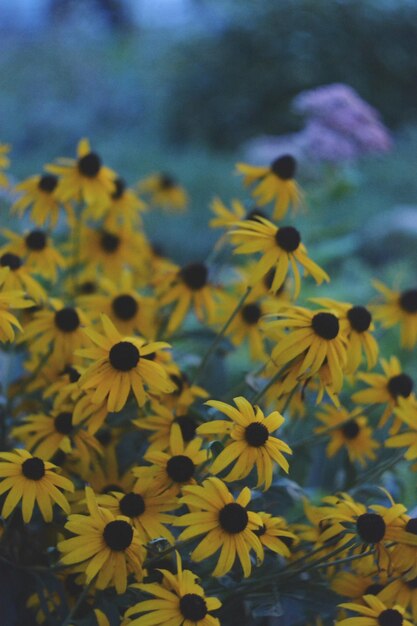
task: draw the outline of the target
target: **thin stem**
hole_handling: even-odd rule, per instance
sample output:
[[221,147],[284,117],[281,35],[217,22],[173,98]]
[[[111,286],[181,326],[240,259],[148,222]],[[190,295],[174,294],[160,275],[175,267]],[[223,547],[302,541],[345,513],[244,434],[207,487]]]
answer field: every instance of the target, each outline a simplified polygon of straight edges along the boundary
[[70,611],[61,626],[70,626],[71,623],[78,610],[87,596],[89,592],[91,587],[92,581],[87,585],[86,585],[81,593],[78,598],[76,603]]
[[245,292],[239,301],[237,305],[228,319],[214,340],[201,362],[196,372],[192,381],[191,385],[193,385],[197,382],[204,370],[211,356],[216,349],[229,327],[239,312],[247,298],[252,290],[252,287],[247,287]]
[[353,555],[336,560],[323,563],[319,563],[310,569],[317,569],[325,567],[329,567],[337,565],[342,564],[359,559],[363,558],[373,553],[373,550],[369,550],[360,554]]
[[277,372],[264,387],[264,388],[259,391],[255,396],[252,401],[252,404],[255,404],[259,402],[259,401],[266,393],[282,376],[285,371],[287,366],[284,366],[284,367],[277,371]]

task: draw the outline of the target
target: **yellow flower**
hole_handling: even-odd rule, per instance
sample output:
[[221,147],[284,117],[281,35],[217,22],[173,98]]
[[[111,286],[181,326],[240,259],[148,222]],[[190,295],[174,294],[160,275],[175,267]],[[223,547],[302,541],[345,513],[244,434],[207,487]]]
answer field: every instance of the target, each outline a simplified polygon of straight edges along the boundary
[[[131,588],[136,588],[153,596],[153,599],[139,602],[128,609],[125,614],[125,618],[129,618],[128,626],[158,626],[165,624],[172,626],[220,626],[219,620],[208,613],[221,607],[221,603],[216,597],[206,597],[203,588],[198,584],[196,575],[189,570],[183,570],[180,555],[176,551],[177,575],[165,569],[160,570],[163,577],[161,584],[156,583],[140,584],[134,584]],[[135,618],[141,612],[143,616]]]
[[152,408],[154,409],[154,413],[137,419],[132,422],[136,427],[151,432],[149,439],[150,445],[147,451],[164,451],[169,448],[171,432],[174,423],[179,425],[184,442],[188,443],[194,439],[198,423],[195,417],[191,414],[178,414],[175,410],[153,402]]
[[204,435],[225,435],[229,438],[224,449],[216,458],[210,468],[211,474],[217,474],[235,462],[234,466],[224,480],[228,482],[244,479],[252,470],[256,466],[258,478],[257,487],[264,485],[265,490],[269,489],[272,482],[274,466],[276,464],[288,473],[289,465],[282,453],[291,454],[291,450],[286,443],[275,437],[271,436],[284,422],[284,418],[276,411],[266,417],[259,406],[253,406],[244,397],[238,397],[233,399],[237,408],[220,401],[211,400],[205,403],[216,409],[227,416],[232,421],[222,420],[214,420],[198,427],[197,433]]
[[354,373],[360,365],[362,357],[364,353],[367,363],[368,370],[374,368],[377,362],[379,350],[378,345],[372,333],[374,330],[371,313],[367,308],[361,305],[353,305],[342,302],[338,302],[328,298],[312,298],[311,301],[319,305],[336,311],[342,324],[345,326],[347,339],[347,356],[346,373]]
[[158,173],[149,176],[138,183],[137,188],[139,192],[149,195],[149,201],[152,205],[166,209],[173,209],[179,211],[184,211],[188,203],[188,196],[185,190],[170,174],[162,173]]
[[389,608],[377,597],[373,595],[365,595],[363,599],[366,604],[362,605],[353,603],[344,603],[339,605],[339,607],[347,609],[358,614],[358,616],[348,618],[335,622],[335,626],[414,626],[404,615],[404,607],[395,604],[394,608]]
[[298,186],[294,178],[296,171],[297,163],[293,156],[287,154],[278,157],[269,166],[258,167],[242,163],[236,164],[237,171],[244,175],[244,184],[248,186],[258,182],[252,193],[257,203],[262,206],[274,201],[274,213],[273,218],[278,220],[284,217],[290,204],[295,208],[301,203],[302,197]]
[[10,311],[10,309],[22,309],[32,307],[32,301],[26,298],[24,292],[20,290],[10,290],[4,286],[11,268],[5,267],[0,269],[0,341],[3,342],[13,341],[15,338],[15,328],[21,332],[22,328],[18,320]]
[[258,514],[264,525],[259,529],[254,531],[259,538],[263,546],[275,553],[288,558],[290,556],[290,552],[289,548],[296,539],[296,535],[288,531],[286,521],[281,517],[274,516],[271,514],[264,512],[259,512]]
[[11,290],[22,290],[28,294],[37,303],[41,302],[47,298],[46,292],[40,284],[31,276],[27,265],[21,257],[11,252],[5,252],[0,257],[0,267],[6,267],[11,270],[4,276],[4,288]]
[[213,572],[212,576],[223,576],[231,570],[236,560],[240,561],[244,577],[250,576],[252,566],[250,558],[250,553],[253,549],[259,561],[263,560],[264,554],[262,545],[255,531],[262,527],[263,523],[258,514],[247,510],[251,497],[250,489],[246,486],[235,499],[221,480],[213,476],[205,480],[202,485],[192,485],[184,487],[181,502],[187,505],[192,512],[183,515],[178,518],[176,524],[186,527],[179,536],[179,541],[187,540],[205,534],[204,538],[191,554],[191,558],[198,562],[210,557],[220,549],[220,554],[217,564]]
[[[402,371],[400,363],[396,357],[392,356],[389,361],[381,358],[381,365],[383,370],[383,374],[377,373],[370,373],[358,372],[357,378],[367,384],[368,388],[355,392],[352,396],[353,402],[360,404],[378,404],[387,405],[380,420],[380,425],[383,426],[392,414],[393,410],[398,404],[398,398],[409,398],[413,391],[414,383],[410,376]],[[397,432],[401,423],[397,419],[391,432]]]
[[105,218],[104,227],[111,231],[126,226],[130,228],[134,228],[141,223],[141,213],[147,208],[145,203],[137,196],[133,189],[127,187],[124,179],[119,177],[114,180],[115,189],[111,195],[110,203],[107,214]]
[[197,317],[201,322],[207,316],[208,320],[211,320],[215,311],[216,304],[214,298],[217,290],[210,284],[208,267],[203,263],[192,263],[180,268],[176,267],[162,274],[157,285],[158,300],[161,307],[175,303],[175,307],[169,318],[166,330],[167,334],[172,334],[175,330],[179,328],[192,305]]
[[125,516],[114,515],[106,509],[98,506],[94,493],[91,488],[86,487],[86,496],[89,515],[70,515],[65,528],[76,536],[60,542],[58,548],[62,554],[61,561],[63,565],[80,565],[85,572],[87,585],[95,579],[95,584],[98,589],[104,589],[114,585],[118,594],[125,593],[127,586],[127,578],[130,572],[134,573],[137,579],[142,579],[142,563],[144,559],[145,551],[140,542],[139,536],[136,530]]
[[[326,310],[311,311],[306,308],[294,306],[284,309],[278,320],[267,321],[273,316],[266,316],[264,325],[267,333],[278,333],[278,342],[272,352],[272,359],[277,367],[290,363],[297,358],[297,379],[302,380],[311,377],[319,371],[323,364],[327,361],[333,389],[337,393],[341,390],[343,383],[343,371],[346,365],[346,346],[347,340],[337,314]],[[283,329],[289,329],[289,334],[282,339],[281,334]]]
[[59,159],[57,165],[51,164],[46,166],[46,170],[60,177],[60,182],[58,191],[59,197],[63,202],[73,200],[79,202],[84,201],[93,211],[94,217],[102,216],[106,211],[110,203],[110,196],[115,190],[115,173],[110,169],[102,165],[101,159],[97,153],[93,152],[87,139],[81,139],[77,147],[77,159]]
[[[362,415],[362,409],[359,407],[350,412],[343,407],[336,408],[330,405],[325,405],[322,411],[318,412],[316,416],[325,426],[314,429],[316,433],[328,433],[330,440],[326,449],[326,453],[329,458],[333,458],[340,449],[345,448],[351,462],[358,461],[361,465],[365,465],[368,460],[375,460],[376,456],[374,450],[378,448],[379,444],[372,438],[372,429],[368,426],[366,417]],[[337,427],[339,423],[341,427]]]
[[151,466],[137,467],[132,470],[133,474],[138,480],[137,484],[139,487],[142,481],[151,480],[155,490],[162,491],[170,488],[177,494],[186,484],[194,484],[196,481],[194,477],[198,466],[206,462],[208,458],[208,451],[201,449],[202,440],[199,438],[195,438],[185,445],[179,424],[174,424],[171,430],[170,439],[170,446],[167,452],[155,450],[148,450],[144,456],[144,460],[152,464]]
[[57,270],[65,267],[65,262],[62,256],[51,244],[50,240],[46,232],[41,230],[33,230],[24,235],[18,235],[7,229],[3,229],[2,233],[9,239],[8,243],[1,247],[0,251],[0,255],[10,252],[15,254],[24,259],[26,267],[34,273],[55,282],[57,277]]
[[301,286],[300,272],[297,264],[301,265],[305,274],[310,274],[318,284],[330,280],[326,272],[322,269],[308,257],[306,248],[302,242],[299,231],[291,226],[284,226],[279,228],[265,218],[259,217],[255,220],[246,220],[235,225],[230,231],[231,242],[236,245],[235,254],[251,254],[259,251],[262,256],[255,266],[250,279],[250,285],[256,285],[271,269],[275,270],[270,290],[275,293],[282,287],[291,267],[294,278],[294,298],[298,297]]
[[417,344],[417,289],[412,288],[402,291],[395,291],[391,290],[379,281],[374,281],[374,287],[385,297],[385,302],[374,306],[373,309],[374,318],[380,322],[384,328],[390,328],[399,324],[401,335],[401,345],[407,349],[411,349]]
[[0,452],[0,495],[9,491],[2,508],[2,516],[7,519],[22,499],[22,509],[23,519],[27,524],[31,520],[35,503],[36,501],[43,518],[47,522],[51,522],[53,517],[52,502],[56,503],[64,512],[69,513],[70,509],[68,502],[59,489],[72,492],[74,488],[71,481],[57,473],[58,468],[51,463],[32,455],[26,450],[17,449],[12,452]]
[[417,401],[414,395],[410,395],[407,399],[400,396],[397,399],[397,406],[394,410],[394,413],[401,422],[408,427],[407,431],[390,437],[385,440],[385,447],[392,448],[406,447],[408,448],[404,454],[404,458],[410,461],[417,460]]
[[171,346],[162,342],[147,343],[140,337],[125,337],[119,333],[109,318],[103,315],[102,319],[104,335],[98,333],[91,328],[86,328],[84,332],[92,341],[93,347],[78,351],[79,356],[94,361],[83,374],[80,380],[80,386],[85,390],[91,390],[95,393],[91,396],[92,403],[99,404],[106,400],[108,410],[118,412],[122,410],[128,399],[131,389],[140,407],[144,405],[150,392],[169,393],[175,389],[175,385],[170,381],[164,368],[149,357],[159,350]]
[[213,200],[210,207],[215,215],[216,216],[209,221],[209,226],[213,228],[227,228],[233,225],[238,221],[250,218],[246,216],[247,212],[243,205],[239,200],[235,199],[231,201],[231,207],[229,210],[220,199],[216,197]]
[[59,181],[58,177],[52,174],[43,174],[31,177],[16,185],[15,192],[23,192],[14,203],[11,208],[12,213],[17,213],[21,218],[27,210],[31,207],[30,219],[37,225],[42,227],[49,220],[52,227],[56,225],[61,207],[65,210],[69,224],[73,226],[74,218],[74,212],[69,202],[61,203],[59,199]]

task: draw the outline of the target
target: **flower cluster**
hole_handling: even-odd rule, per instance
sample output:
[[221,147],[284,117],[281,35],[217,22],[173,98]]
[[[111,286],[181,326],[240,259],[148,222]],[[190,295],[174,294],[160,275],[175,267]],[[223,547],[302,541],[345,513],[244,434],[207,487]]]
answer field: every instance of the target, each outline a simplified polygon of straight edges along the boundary
[[[251,615],[248,622],[256,624],[257,606],[266,617],[273,597],[289,623],[335,623],[341,626],[409,626],[417,620],[417,517],[384,488],[376,490],[371,483],[385,472],[417,468],[417,402],[409,369],[395,355],[384,355],[380,330],[394,327],[406,355],[417,345],[417,289],[412,284],[394,290],[377,281],[374,302],[341,301],[320,295],[305,298],[304,293],[331,279],[307,249],[298,226],[281,221],[304,200],[295,178],[297,162],[285,153],[263,168],[240,163],[237,168],[253,197],[226,203],[216,197],[210,226],[225,230],[208,261],[200,258],[181,266],[157,252],[146,234],[145,210],[185,210],[189,196],[173,176],[160,172],[130,186],[82,139],[75,158],[63,158],[15,186],[11,212],[34,223],[25,233],[4,228],[0,254],[0,343],[9,374],[4,379],[0,429],[0,561],[14,572],[25,572],[22,610],[34,622],[48,626],[77,624],[107,626],[212,626],[235,623],[241,609]],[[208,373],[215,360],[224,373],[224,389],[217,390]],[[327,602],[323,609],[308,601],[324,588]],[[285,598],[298,599],[302,610],[293,616]],[[0,147],[0,168],[8,167],[8,146]],[[246,364],[244,373],[234,377],[233,357]],[[69,234],[63,239],[56,227],[65,220]],[[212,341],[199,344],[198,330]],[[1,173],[0,184],[8,186],[8,178]]]

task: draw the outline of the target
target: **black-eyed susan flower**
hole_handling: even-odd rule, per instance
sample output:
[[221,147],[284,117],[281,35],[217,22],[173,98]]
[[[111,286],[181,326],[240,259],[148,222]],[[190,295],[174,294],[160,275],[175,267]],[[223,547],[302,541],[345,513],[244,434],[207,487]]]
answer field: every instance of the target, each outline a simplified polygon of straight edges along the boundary
[[86,496],[89,515],[70,515],[65,528],[76,536],[60,542],[58,548],[62,554],[61,561],[62,565],[80,565],[85,572],[87,585],[94,580],[97,589],[104,589],[113,585],[119,594],[124,593],[127,587],[127,580],[130,573],[134,573],[136,579],[142,579],[142,568],[145,552],[136,530],[131,524],[126,516],[114,515],[108,510],[98,505],[93,491],[90,487],[86,487]]
[[[395,407],[397,406],[399,398],[409,398],[413,392],[414,384],[413,380],[407,373],[403,372],[399,360],[393,355],[389,360],[381,359],[381,366],[384,373],[372,373],[358,372],[357,378],[367,384],[368,388],[355,392],[352,396],[353,402],[360,404],[377,404],[386,405],[379,424],[383,426],[392,414]],[[398,430],[400,423],[398,420],[394,425],[394,431]]]
[[60,450],[67,454],[75,454],[87,470],[92,450],[101,455],[101,446],[94,436],[80,428],[76,428],[73,422],[72,406],[64,405],[48,414],[42,413],[30,415],[24,418],[23,423],[13,428],[12,435],[24,442],[26,449],[45,460],[49,460]]
[[214,420],[198,427],[197,433],[204,435],[226,435],[228,440],[224,449],[216,458],[210,468],[211,474],[217,474],[227,468],[233,463],[233,467],[224,479],[226,481],[234,481],[243,479],[256,467],[258,480],[257,487],[264,485],[264,489],[268,489],[271,485],[275,463],[287,473],[290,465],[282,453],[291,454],[291,450],[287,444],[276,437],[272,436],[284,422],[284,418],[276,411],[266,417],[259,406],[253,406],[249,401],[242,397],[237,397],[233,399],[237,408],[223,402],[212,400],[205,403],[228,417],[230,420]]
[[403,517],[406,512],[405,505],[394,503],[390,495],[391,506],[374,505],[368,506],[355,501],[347,494],[341,494],[337,496],[330,496],[323,499],[327,504],[323,508],[322,520],[330,522],[322,536],[327,539],[337,536],[340,532],[340,524],[345,528],[344,542],[354,538],[356,545],[371,546],[376,549],[377,561],[380,568],[389,570],[390,560],[389,548],[391,548],[392,542],[402,544],[417,546],[417,538],[406,531]]
[[102,228],[98,229],[84,228],[81,239],[81,261],[86,264],[86,272],[95,272],[102,271],[108,277],[117,281],[124,267],[129,267],[142,276],[147,273],[147,267],[149,263],[149,246],[144,233],[125,227],[111,230]]
[[148,450],[144,456],[144,460],[153,465],[133,468],[132,473],[138,480],[138,486],[140,486],[142,479],[146,481],[151,480],[155,490],[161,491],[169,489],[176,493],[180,492],[184,485],[195,484],[196,480],[195,477],[199,466],[200,466],[208,460],[208,451],[201,448],[202,440],[198,436],[185,445],[182,435],[181,430],[177,423],[172,426],[170,437],[170,445],[168,451]]
[[106,400],[108,411],[121,412],[127,401],[132,390],[139,406],[144,406],[149,392],[169,393],[175,389],[175,385],[171,382],[165,370],[160,364],[146,357],[161,349],[170,348],[168,344],[161,342],[146,343],[144,339],[137,337],[125,337],[119,333],[109,318],[103,315],[102,319],[104,334],[100,334],[91,328],[85,328],[85,335],[94,343],[93,347],[78,351],[80,356],[93,361],[83,374],[80,380],[80,384],[83,389],[93,391],[91,398],[92,402],[98,404]]
[[172,524],[175,518],[167,513],[176,509],[180,506],[177,498],[166,491],[159,493],[152,481],[138,480],[132,491],[125,493],[114,491],[98,497],[98,504],[104,507],[115,515],[122,515],[129,518],[130,522],[136,529],[142,542],[145,544],[152,540],[163,537],[173,544],[175,538],[165,525]]
[[133,420],[133,424],[137,427],[146,431],[150,431],[148,451],[155,450],[164,451],[169,448],[171,432],[174,423],[179,425],[184,443],[188,443],[194,439],[196,435],[196,430],[199,423],[196,417],[192,413],[178,414],[176,410],[169,408],[158,403],[152,403],[152,413],[143,417]]
[[391,290],[379,281],[374,281],[375,288],[381,293],[385,300],[385,302],[373,306],[373,314],[375,319],[379,321],[384,328],[390,328],[397,325],[400,327],[401,339],[401,345],[407,349],[411,349],[417,344],[417,288],[411,288],[401,291]]
[[263,523],[262,527],[254,531],[259,538],[262,545],[266,548],[286,558],[290,556],[290,550],[289,548],[297,539],[296,535],[288,530],[286,521],[281,517],[264,512],[259,512],[258,514]]
[[64,306],[62,302],[54,299],[50,302],[54,309],[42,309],[35,313],[32,321],[27,324],[22,335],[23,340],[30,342],[31,350],[36,354],[44,354],[51,350],[51,357],[63,369],[67,363],[71,362],[75,350],[88,344],[88,339],[81,329],[88,321],[84,313],[78,308],[70,306]]
[[352,463],[358,461],[361,465],[365,465],[369,460],[376,460],[375,450],[380,446],[372,437],[372,429],[368,426],[367,419],[362,413],[361,406],[349,412],[345,407],[337,407],[330,405],[325,405],[322,410],[316,413],[317,418],[324,426],[314,429],[318,434],[327,432],[330,439],[326,449],[326,454],[330,458],[336,455],[339,450],[345,449]]
[[247,211],[245,209],[243,205],[239,200],[235,199],[231,201],[231,206],[230,210],[217,196],[211,203],[210,207],[215,216],[215,217],[210,220],[209,226],[213,228],[227,228],[233,225],[238,221],[243,220],[246,216]]
[[83,310],[87,312],[90,318],[94,321],[104,313],[112,320],[118,330],[125,335],[130,335],[136,332],[148,339],[154,338],[156,331],[156,300],[139,294],[134,287],[134,280],[131,272],[125,270],[119,274],[117,283],[105,278],[100,281],[100,292],[89,295],[79,296],[78,301]]
[[258,514],[247,510],[251,497],[251,490],[245,486],[235,500],[233,496],[222,481],[215,477],[210,477],[204,481],[202,485],[192,485],[184,487],[181,502],[189,507],[191,512],[181,516],[176,520],[176,525],[186,527],[179,536],[180,541],[206,535],[191,554],[191,558],[198,562],[210,557],[220,549],[220,554],[217,564],[213,572],[212,576],[222,576],[230,572],[237,558],[241,565],[244,577],[250,576],[252,567],[250,552],[254,551],[259,561],[263,560],[264,554],[262,545],[255,531],[262,527],[263,523]]
[[17,449],[11,452],[0,452],[0,494],[8,493],[2,508],[2,517],[7,518],[22,500],[22,511],[23,519],[27,524],[31,520],[36,502],[43,518],[47,522],[52,521],[53,515],[52,503],[56,503],[66,514],[70,513],[70,507],[66,498],[60,490],[74,492],[73,482],[57,473],[58,468],[53,464],[30,454],[27,450]]
[[254,267],[250,280],[250,285],[255,285],[264,278],[271,269],[275,271],[270,290],[275,293],[283,286],[291,267],[294,279],[294,298],[298,297],[301,286],[301,280],[298,264],[304,269],[304,273],[311,275],[318,284],[331,280],[326,272],[308,257],[306,248],[301,241],[301,236],[298,230],[291,226],[278,227],[265,218],[259,217],[255,220],[246,220],[238,224],[229,231],[231,240],[235,247],[234,254],[245,254],[262,253],[261,257]]
[[125,226],[132,228],[141,223],[141,214],[146,208],[146,204],[138,196],[133,189],[130,189],[123,178],[117,177],[114,182],[115,188],[110,197],[110,204],[105,218],[104,227],[113,230]]
[[47,299],[46,292],[38,281],[32,277],[28,267],[23,258],[20,256],[11,252],[5,252],[0,257],[0,267],[7,267],[10,271],[4,276],[4,288],[12,290],[22,290],[37,303],[39,303]]
[[72,225],[74,220],[74,213],[70,203],[66,202],[61,203],[58,197],[59,181],[58,177],[52,174],[46,173],[45,174],[33,176],[16,185],[15,191],[19,193],[19,197],[14,203],[11,208],[12,213],[16,213],[21,217],[30,209],[30,219],[38,226],[43,227],[48,220],[53,228],[57,223],[61,207],[63,208],[66,214],[69,224]]
[[186,191],[172,175],[167,173],[158,173],[149,176],[140,181],[137,185],[138,192],[148,196],[150,204],[160,208],[182,211],[186,209],[188,202],[188,195]]
[[[337,393],[341,390],[343,383],[343,373],[346,363],[346,346],[347,340],[337,315],[327,310],[312,311],[303,307],[294,306],[285,308],[275,321],[266,316],[264,326],[267,334],[279,333],[279,339],[272,352],[272,360],[278,368],[296,359],[299,364],[297,371],[297,379],[310,378],[320,370],[325,362],[327,363],[333,389]],[[280,336],[283,328],[289,331],[285,337]]]
[[397,402],[398,406],[393,410],[395,415],[407,429],[407,430],[390,437],[385,440],[384,445],[389,448],[398,448],[403,447],[408,449],[404,453],[404,458],[410,461],[417,460],[417,400],[413,394],[407,398],[398,397]]
[[363,596],[364,604],[348,603],[340,603],[339,607],[349,610],[357,614],[356,616],[343,619],[335,622],[335,626],[414,626],[404,615],[405,611],[403,607],[397,604],[392,608],[388,608],[388,606],[382,602],[380,598],[371,594]]
[[[198,583],[198,579],[194,573],[189,570],[183,570],[180,555],[176,552],[177,573],[175,574],[165,569],[160,570],[163,577],[161,583],[135,584],[131,588],[136,588],[152,596],[152,600],[145,600],[137,603],[126,611],[124,617],[130,620],[126,623],[130,626],[158,626],[163,623],[172,626],[220,626],[220,621],[209,613],[221,607],[221,603],[216,597],[206,597],[203,588]],[[140,617],[134,617],[141,614],[144,614]]]
[[[208,397],[208,392],[200,386],[192,383],[184,372],[180,370],[176,364],[172,363],[166,363],[166,365],[170,380],[175,384],[175,390],[163,398],[164,405],[171,409],[175,409],[178,415],[182,415],[186,413],[189,407],[196,401],[200,399],[204,399]],[[156,406],[154,400],[153,404]]]
[[301,202],[302,196],[299,188],[295,180],[297,164],[296,160],[292,155],[286,154],[278,157],[268,166],[260,167],[242,163],[238,163],[236,167],[238,172],[244,176],[244,183],[247,187],[256,183],[258,184],[253,188],[252,193],[257,203],[262,206],[274,201],[274,211],[273,218],[278,220],[284,217],[290,205],[296,208]]
[[22,309],[32,307],[32,301],[26,298],[24,292],[20,290],[10,290],[5,287],[7,276],[10,270],[8,267],[0,268],[0,341],[3,342],[13,341],[15,337],[16,329],[21,332],[22,328],[17,318],[11,313],[10,309]]
[[92,151],[88,139],[81,139],[77,147],[77,159],[62,158],[58,160],[57,164],[48,164],[45,169],[49,172],[59,177],[59,198],[64,202],[72,200],[79,202],[84,201],[93,212],[95,217],[101,217],[106,211],[110,202],[110,196],[115,190],[115,173],[107,167],[103,166],[101,158],[96,152]]
[[103,454],[95,460],[91,469],[89,468],[87,472],[82,473],[82,467],[80,467],[81,477],[90,484],[96,494],[106,494],[112,492],[128,493],[132,491],[135,480],[133,475],[129,469],[124,470],[119,463],[116,446],[119,442],[120,438],[120,431],[117,436],[114,429],[104,427],[97,432],[96,436],[103,448]]
[[26,267],[34,273],[52,281],[55,281],[57,277],[57,271],[65,266],[64,259],[51,243],[50,239],[45,231],[41,230],[32,230],[23,235],[16,234],[8,229],[3,229],[2,233],[10,240],[0,248],[0,255],[9,252],[13,253],[24,259]]
[[193,307],[197,318],[201,321],[205,320],[210,321],[214,314],[216,305],[215,296],[219,291],[209,281],[209,269],[204,263],[196,262],[187,265],[181,268],[176,267],[161,275],[156,286],[160,306],[163,307],[168,305],[175,304],[174,310],[169,315],[166,331],[169,335],[180,327],[190,308]]
[[377,597],[388,606],[392,606],[398,603],[404,610],[408,610],[411,614],[414,624],[417,620],[417,578],[411,579],[405,579],[401,577],[388,583]]
[[0,187],[8,187],[9,183],[6,175],[3,170],[7,169],[10,165],[10,161],[8,155],[11,147],[7,144],[0,144]]
[[359,305],[352,305],[344,302],[340,302],[327,298],[313,298],[312,301],[329,309],[334,309],[337,313],[341,323],[346,327],[347,347],[347,354],[346,373],[353,373],[358,369],[361,363],[363,353],[365,356],[368,369],[374,368],[377,362],[379,351],[378,344],[372,333],[374,329],[371,312],[365,306]]
[[[414,540],[417,535],[417,517],[411,517],[407,515],[403,515],[403,529],[405,532],[404,541],[393,546],[391,553],[391,561],[394,571],[401,573],[406,580],[413,580],[417,578],[417,546]],[[407,536],[411,540],[407,541]]]
[[[82,424],[90,434],[95,434],[103,425],[108,414],[107,403],[104,399],[101,403],[92,402],[93,392],[83,392],[78,399],[73,398],[74,402],[73,419],[76,425]],[[58,407],[63,400],[65,390],[62,390],[62,395],[56,397],[56,403]],[[77,390],[80,389],[77,378]],[[69,384],[66,389],[69,390],[70,386]]]
[[377,572],[374,561],[369,555],[360,560],[361,564],[366,563],[365,567],[358,571],[338,571],[331,580],[330,588],[339,595],[361,602],[362,596],[367,595],[379,595],[384,588],[387,581],[387,576],[386,572]]

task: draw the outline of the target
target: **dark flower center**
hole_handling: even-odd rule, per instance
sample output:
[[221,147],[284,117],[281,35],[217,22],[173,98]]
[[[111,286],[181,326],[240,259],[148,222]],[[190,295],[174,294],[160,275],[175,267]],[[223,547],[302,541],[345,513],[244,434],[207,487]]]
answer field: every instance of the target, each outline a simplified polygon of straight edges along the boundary
[[12,271],[18,270],[21,267],[22,263],[21,259],[19,256],[12,253],[6,253],[1,256],[0,261],[1,266],[5,267],[9,267]]
[[25,242],[27,247],[31,250],[35,251],[39,251],[43,250],[46,246],[47,242],[47,236],[43,231],[39,230],[34,230],[28,234],[25,238]]
[[99,432],[95,434],[96,439],[104,446],[106,447],[107,446],[111,443],[112,439],[112,433],[110,429],[108,428],[104,428],[97,431]]
[[120,512],[128,517],[132,518],[137,517],[143,514],[145,510],[145,503],[143,498],[140,494],[134,493],[127,494],[121,499],[119,504]]
[[248,524],[248,514],[245,508],[237,503],[229,503],[222,508],[219,513],[219,522],[224,531],[230,534],[236,534],[244,531]]
[[278,229],[275,235],[275,240],[278,246],[285,251],[289,253],[294,252],[299,246],[301,242],[301,237],[299,231],[295,228],[291,226],[283,226]]
[[250,446],[256,447],[260,447],[265,444],[269,437],[269,432],[265,425],[264,425],[259,422],[253,422],[246,427],[245,432],[245,439]]
[[196,594],[192,593],[188,593],[181,597],[179,607],[184,619],[188,620],[192,622],[198,622],[199,620],[203,620],[207,613],[207,606],[204,598]]
[[185,483],[189,481],[193,476],[195,472],[195,466],[192,460],[188,456],[182,455],[175,455],[169,459],[167,463],[166,470],[168,475],[174,482],[179,483]]
[[137,314],[138,308],[138,304],[135,298],[128,294],[122,294],[113,299],[112,304],[111,302],[112,309],[116,317],[124,321],[130,320]]
[[267,217],[265,213],[261,210],[259,208],[255,207],[246,214],[246,220],[260,221],[256,218],[263,217],[261,218],[265,218]]
[[297,164],[296,160],[293,156],[289,155],[284,155],[275,159],[271,164],[270,168],[273,173],[283,180],[289,180],[294,178],[296,170]]
[[253,531],[255,535],[259,537],[264,535],[266,531],[266,526],[263,524],[261,527]]
[[386,609],[381,612],[378,617],[378,622],[379,626],[402,626],[403,622],[403,617],[400,612],[395,609]]
[[324,312],[321,312],[314,315],[312,319],[312,327],[315,333],[322,338],[327,340],[331,340],[337,337],[339,330],[339,321],[337,317],[333,314]]
[[82,283],[81,283],[78,288],[79,293],[83,294],[84,295],[89,295],[95,293],[97,290],[97,286],[95,282],[93,281],[86,281]]
[[95,178],[99,172],[101,167],[101,160],[99,156],[94,152],[90,152],[78,160],[78,168],[80,173],[84,176],[88,178]]
[[417,518],[411,518],[407,523],[405,527],[406,532],[408,532],[417,535]]
[[69,333],[73,332],[77,330],[80,324],[79,316],[77,312],[74,308],[70,307],[65,307],[55,313],[54,321],[57,328],[61,331],[65,333]]
[[376,595],[381,591],[384,589],[384,585],[377,583],[373,583],[368,586],[365,591],[363,595]]
[[399,305],[405,312],[410,313],[417,313],[417,289],[410,289],[402,292],[399,298]]
[[191,417],[187,415],[176,417],[174,421],[180,426],[181,432],[184,442],[188,443],[189,442],[194,439],[196,431],[197,425],[196,421]]
[[395,399],[400,396],[405,398],[409,397],[413,389],[414,385],[413,380],[406,374],[402,373],[397,375],[390,378],[387,384],[388,390],[391,396]]
[[179,273],[182,280],[191,290],[196,291],[202,289],[206,285],[208,276],[208,270],[206,266],[202,263],[193,263],[188,265],[181,269]]
[[70,382],[70,383],[74,383],[78,381],[81,375],[75,368],[69,365],[66,365],[62,373],[64,375],[68,375]]
[[346,423],[342,426],[341,430],[345,438],[351,440],[355,439],[358,435],[360,431],[360,428],[356,420],[352,419]]
[[241,310],[241,315],[245,323],[249,325],[256,325],[259,320],[262,314],[261,309],[258,305],[254,303],[250,303],[243,306]]
[[104,529],[103,536],[104,540],[110,549],[116,551],[122,551],[126,549],[131,545],[133,538],[133,530],[130,524],[123,520],[115,520],[107,524]]
[[115,253],[118,248],[121,242],[120,237],[114,234],[104,230],[101,234],[100,243],[101,247],[105,252],[110,253]]
[[70,434],[72,430],[73,426],[72,421],[72,413],[68,412],[62,412],[55,417],[54,422],[55,430],[60,433],[66,435]]
[[161,173],[159,178],[160,186],[161,189],[168,190],[173,188],[177,186],[177,182],[176,181],[171,175],[165,173]]
[[373,513],[366,513],[359,516],[356,522],[357,531],[362,540],[366,543],[378,543],[385,537],[386,525],[384,520],[381,515]]
[[22,467],[22,472],[25,477],[29,479],[37,481],[42,479],[45,474],[45,465],[43,460],[37,457],[33,457],[28,459],[23,462]]
[[122,341],[112,346],[109,353],[109,361],[113,368],[120,371],[126,372],[136,367],[140,359],[140,353],[137,347],[131,343],[126,341]]
[[112,199],[116,200],[121,198],[123,195],[126,188],[126,184],[124,180],[121,178],[117,178],[114,182],[115,188],[114,192],[111,195]]
[[177,389],[172,392],[173,395],[178,396],[181,394],[184,388],[185,380],[185,376],[181,375],[179,376],[175,374],[168,376],[177,387]]
[[347,316],[351,326],[354,330],[360,333],[367,331],[371,323],[372,319],[371,313],[363,306],[354,306],[347,312]]
[[44,174],[46,175],[42,175],[38,183],[38,188],[42,191],[43,191],[47,193],[52,193],[55,189],[57,187],[58,181],[58,177],[51,174]]

